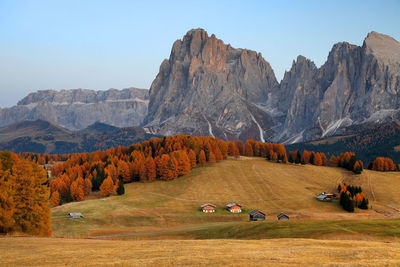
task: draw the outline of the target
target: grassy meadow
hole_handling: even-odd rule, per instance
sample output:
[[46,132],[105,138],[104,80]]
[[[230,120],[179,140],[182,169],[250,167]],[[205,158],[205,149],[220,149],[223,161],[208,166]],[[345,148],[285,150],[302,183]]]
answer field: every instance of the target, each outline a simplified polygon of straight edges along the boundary
[[18,238],[0,238],[0,266],[7,266],[159,266],[263,266],[275,266],[279,264],[285,266],[335,266],[342,265],[373,266],[398,266],[400,262],[400,243],[377,242],[373,241],[318,240],[306,239],[240,240],[149,240],[135,241],[43,238],[32,238],[20,237]]
[[[231,159],[206,168],[195,168],[192,173],[169,182],[159,181],[148,183],[127,183],[125,195],[70,203],[54,208],[52,213],[53,233],[55,237],[87,237],[114,234],[135,233],[176,229],[187,229],[203,226],[213,229],[243,225],[253,227],[248,221],[247,212],[257,208],[267,213],[267,222],[274,228],[277,213],[284,212],[291,216],[291,220],[285,227],[307,228],[313,224],[321,224],[314,229],[322,229],[328,227],[331,223],[316,221],[329,221],[356,220],[355,225],[359,219],[388,219],[397,218],[399,213],[397,209],[400,205],[400,195],[396,192],[400,185],[400,173],[382,173],[367,171],[357,176],[343,169],[308,165],[300,165],[272,163],[260,158],[242,158],[238,160]],[[336,201],[326,203],[315,200],[315,196],[324,191],[333,192],[338,184],[343,181],[362,186],[364,191],[369,198],[372,210],[358,210],[354,213],[345,212]],[[225,209],[225,205],[231,202],[237,202],[243,205],[244,212],[240,214],[232,214]],[[200,205],[208,202],[217,205],[217,212],[213,214],[204,214],[199,209]],[[81,220],[71,220],[66,218],[68,212],[80,212],[86,217]],[[292,237],[312,237],[305,235],[297,234]],[[281,237],[278,233],[269,237]],[[290,237],[283,233],[282,237]],[[175,233],[167,236],[179,235]],[[181,237],[186,235],[180,232]],[[208,231],[195,231],[199,233]],[[327,230],[327,235],[332,231]]]

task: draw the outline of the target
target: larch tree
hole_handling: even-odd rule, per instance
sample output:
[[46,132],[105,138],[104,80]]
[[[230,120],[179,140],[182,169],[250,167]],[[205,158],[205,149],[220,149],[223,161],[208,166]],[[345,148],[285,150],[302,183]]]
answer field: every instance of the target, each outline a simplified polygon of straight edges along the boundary
[[147,157],[145,162],[146,178],[147,181],[154,181],[156,178],[156,165],[152,157],[148,156],[150,157]]
[[90,195],[90,194],[92,191],[92,185],[91,181],[90,176],[84,179],[84,194],[86,195]]
[[13,216],[15,222],[14,229],[19,232],[23,232],[36,235],[45,236],[51,236],[51,227],[49,201],[50,193],[47,184],[47,173],[43,168],[29,161],[21,159],[13,165],[12,171],[12,175],[15,179],[15,193],[14,197],[15,207],[15,212]]
[[[0,170],[0,233],[7,233],[12,231],[15,222],[13,216],[15,212],[15,204],[13,196],[15,193],[13,183],[12,185],[13,180],[10,176],[9,170]],[[1,164],[1,160],[0,158],[0,166]]]
[[244,152],[245,156],[251,157],[254,156],[253,148],[251,144],[250,140],[247,140],[245,144],[245,149],[244,149],[245,151]]
[[103,182],[100,187],[100,194],[102,197],[109,196],[115,192],[115,188],[114,183],[111,177],[109,175]]
[[194,151],[191,149],[189,149],[188,156],[190,161],[191,167],[192,168],[196,167],[197,165],[196,159],[196,155]]
[[241,140],[237,140],[236,143],[237,147],[239,151],[240,155],[244,155],[244,146],[242,141]]
[[210,152],[209,159],[209,161],[207,161],[211,164],[216,164],[216,158],[213,152]]
[[177,162],[176,170],[178,176],[184,175],[189,173],[190,171],[191,166],[190,161],[185,151],[181,150],[180,150],[172,152],[172,155],[175,159]]
[[71,198],[75,201],[80,201],[84,199],[84,191],[82,187],[80,186],[79,185],[77,181],[73,181],[75,182],[72,182],[70,189]]
[[322,160],[320,154],[321,153],[315,153],[315,155],[313,159],[313,165],[320,166],[322,166]]
[[50,202],[51,206],[54,207],[58,206],[60,203],[60,195],[58,191],[54,191],[54,193],[53,191],[51,195]]
[[204,150],[201,150],[199,156],[199,165],[200,165],[204,166],[206,163],[206,156]]

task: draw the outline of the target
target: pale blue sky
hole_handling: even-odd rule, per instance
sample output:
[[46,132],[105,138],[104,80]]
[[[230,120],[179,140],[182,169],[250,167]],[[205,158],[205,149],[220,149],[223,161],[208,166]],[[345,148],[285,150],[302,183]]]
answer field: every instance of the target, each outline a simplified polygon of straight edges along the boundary
[[271,63],[278,80],[282,79],[285,70],[289,69],[293,60],[300,54],[310,58],[319,66],[324,63],[333,44],[342,41],[347,41],[354,44],[361,45],[368,32],[373,30],[390,35],[400,41],[400,0],[370,1],[365,0],[351,1],[210,1],[98,1],[82,0],[52,1],[30,0],[23,1],[13,0],[0,0],[0,107],[11,106],[28,93],[45,89],[60,89],[83,88],[103,90],[110,88],[123,88],[130,87],[149,88],[157,73],[162,60],[169,57],[172,44],[177,39],[181,39],[188,30],[200,27],[235,47],[252,49],[262,53],[264,58]]

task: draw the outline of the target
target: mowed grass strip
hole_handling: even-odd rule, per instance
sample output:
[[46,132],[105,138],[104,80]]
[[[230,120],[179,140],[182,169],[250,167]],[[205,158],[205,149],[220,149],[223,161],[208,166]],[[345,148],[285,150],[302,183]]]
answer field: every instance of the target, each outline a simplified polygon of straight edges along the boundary
[[249,240],[254,239],[294,238],[332,239],[367,240],[387,240],[398,241],[400,237],[400,220],[396,219],[387,220],[383,219],[373,219],[369,220],[309,220],[278,222],[267,222],[227,223],[223,225],[215,225],[203,230],[171,233],[163,235],[148,237],[149,238],[163,239],[179,237],[183,239],[245,239]]
[[290,239],[258,240],[165,240],[123,241],[46,238],[21,238],[0,238],[0,266],[7,266],[246,266],[250,265],[256,266],[296,265],[309,266],[346,265],[369,266],[398,266],[400,262],[400,243],[330,240]]
[[[261,158],[242,158],[238,160],[232,159],[220,162],[215,165],[193,169],[191,173],[172,181],[157,181],[150,183],[133,183],[125,185],[126,195],[71,203],[54,208],[52,213],[54,237],[85,237],[105,234],[156,231],[167,229],[189,228],[195,226],[232,222],[248,221],[247,211],[258,208],[268,214],[268,220],[276,220],[276,215],[282,212],[289,214],[292,220],[333,220],[394,217],[400,213],[395,207],[400,207],[400,196],[397,192],[400,187],[400,173],[381,173],[366,171],[358,176],[339,168],[323,167],[307,165],[282,164],[269,162]],[[333,192],[341,180],[356,185],[362,185],[364,191],[370,199],[373,210],[358,210],[354,213],[345,212],[336,202],[325,203],[315,200],[315,196],[324,191]],[[246,212],[240,214],[232,214],[225,210],[225,205],[232,202],[241,203]],[[205,214],[199,211],[199,206],[205,203],[217,204],[217,212],[213,214]],[[70,212],[80,212],[86,217],[81,220],[70,220],[65,217]],[[376,201],[371,199],[373,190]]]

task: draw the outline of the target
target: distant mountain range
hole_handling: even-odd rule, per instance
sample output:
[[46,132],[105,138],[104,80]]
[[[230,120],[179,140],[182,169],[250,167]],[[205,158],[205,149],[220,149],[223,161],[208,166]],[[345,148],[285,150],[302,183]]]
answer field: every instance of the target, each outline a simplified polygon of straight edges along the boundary
[[83,89],[61,90],[62,91],[48,90],[40,91],[30,94],[17,103],[17,105],[10,108],[0,109],[0,127],[9,125],[13,123],[28,120],[35,120],[39,119],[48,121],[71,130],[81,130],[96,122],[100,122],[119,127],[124,127],[137,126],[141,125],[147,113],[148,102],[149,100],[148,90],[134,88],[122,89],[124,90],[111,89],[104,91],[98,91]]
[[71,131],[43,120],[37,120],[33,121],[23,121],[4,127],[0,129],[0,150],[8,150],[16,152],[30,152],[43,153],[60,154],[86,152],[90,152],[98,150],[103,150],[119,146],[128,146],[134,143],[138,143],[156,136],[152,134],[146,133],[142,127],[129,127],[119,128],[102,123],[97,122],[82,130],[78,131]]
[[400,114],[400,43],[387,35],[371,32],[365,39],[361,47],[344,42],[335,44],[329,54],[326,62],[318,69],[312,61],[299,55],[279,84],[270,65],[261,54],[251,50],[234,48],[201,29],[195,29],[189,31],[184,37],[173,44],[169,59],[162,62],[159,72],[149,90],[131,88],[122,90],[95,91],[81,89],[56,91],[50,90],[33,93],[24,98],[15,107],[0,109],[0,127],[27,120],[42,119],[61,126],[70,130],[83,130],[97,121],[116,127],[142,126],[142,133],[146,131],[156,135],[171,135],[179,133],[198,135],[211,135],[223,139],[256,139],[260,141],[271,141],[289,144],[354,133],[354,128],[362,130],[399,120]]

